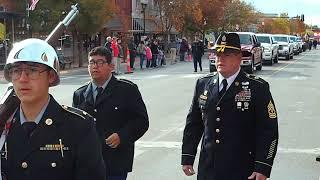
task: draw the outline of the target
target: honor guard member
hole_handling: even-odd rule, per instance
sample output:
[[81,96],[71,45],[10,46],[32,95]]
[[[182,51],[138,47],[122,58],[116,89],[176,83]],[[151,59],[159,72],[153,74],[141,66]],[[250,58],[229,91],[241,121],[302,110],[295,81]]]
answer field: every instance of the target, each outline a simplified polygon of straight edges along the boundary
[[278,133],[277,112],[269,88],[269,84],[261,78],[247,74],[240,69],[241,57],[242,57],[239,36],[235,33],[222,33],[219,37],[215,45],[217,59],[216,63],[217,73],[211,74],[197,80],[191,107],[186,119],[186,123],[183,136],[182,155],[182,167],[185,174],[188,176],[195,174],[193,166],[197,151],[197,147],[202,137],[201,148],[197,178],[199,180],[245,180],[249,179],[260,180],[265,180],[270,175],[278,144]]
[[118,79],[112,75],[113,67],[111,52],[103,47],[96,47],[89,52],[88,59],[89,63],[88,70],[92,80],[74,92],[73,99],[73,106],[81,109],[91,114],[96,120],[96,128],[103,144],[102,148],[103,156],[106,166],[107,180],[126,180],[128,172],[132,171],[134,155],[134,145],[135,141],[142,137],[149,127],[149,122],[146,107],[138,88],[137,85],[127,80]]
[[75,108],[59,105],[52,95],[48,93],[49,87],[58,85],[60,81],[58,73],[59,64],[57,55],[55,51],[47,42],[37,39],[28,39],[15,44],[9,55],[5,66],[4,73],[5,79],[13,84],[14,89],[17,96],[21,102],[14,115],[11,121],[7,122],[8,132],[1,156],[2,174],[9,180],[105,180],[104,165],[100,144],[93,119],[88,114],[81,110]]

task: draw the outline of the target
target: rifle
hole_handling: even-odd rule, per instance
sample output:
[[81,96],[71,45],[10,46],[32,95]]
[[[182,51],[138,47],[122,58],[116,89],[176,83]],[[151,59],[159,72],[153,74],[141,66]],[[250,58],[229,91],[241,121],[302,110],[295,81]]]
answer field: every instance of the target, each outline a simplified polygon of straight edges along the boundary
[[[19,107],[20,101],[16,95],[15,93],[12,85],[10,85],[2,98],[1,97],[0,104],[0,135],[1,135],[9,118],[13,115],[17,108]],[[53,30],[45,40],[48,44],[53,45],[56,39],[62,35],[63,33],[63,29],[69,25],[73,19],[77,16],[79,12],[78,8],[78,4],[71,6],[71,10],[65,18],[61,21],[59,23]]]

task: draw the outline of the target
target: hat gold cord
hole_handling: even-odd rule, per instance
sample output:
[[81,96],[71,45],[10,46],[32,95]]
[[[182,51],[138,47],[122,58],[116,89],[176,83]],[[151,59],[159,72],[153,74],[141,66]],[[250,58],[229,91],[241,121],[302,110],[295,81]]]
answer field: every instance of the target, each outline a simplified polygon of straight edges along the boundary
[[237,50],[241,50],[241,49],[236,47],[223,45],[219,45],[215,46],[218,48],[217,51],[219,53],[224,53],[225,48],[233,49]]

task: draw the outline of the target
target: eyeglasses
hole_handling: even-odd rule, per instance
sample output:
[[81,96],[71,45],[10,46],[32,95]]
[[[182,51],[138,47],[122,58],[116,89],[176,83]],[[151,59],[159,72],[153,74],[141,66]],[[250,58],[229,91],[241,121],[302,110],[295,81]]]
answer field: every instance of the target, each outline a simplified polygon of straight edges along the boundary
[[49,71],[49,69],[42,70],[38,68],[34,68],[30,67],[32,68],[12,68],[9,72],[9,77],[13,80],[17,80],[21,78],[22,72],[25,72],[26,76],[32,80],[35,80],[39,78],[41,73]]
[[92,60],[90,61],[89,62],[89,66],[91,66],[95,65],[99,67],[101,67],[108,62],[104,61],[105,60],[98,60],[96,61]]

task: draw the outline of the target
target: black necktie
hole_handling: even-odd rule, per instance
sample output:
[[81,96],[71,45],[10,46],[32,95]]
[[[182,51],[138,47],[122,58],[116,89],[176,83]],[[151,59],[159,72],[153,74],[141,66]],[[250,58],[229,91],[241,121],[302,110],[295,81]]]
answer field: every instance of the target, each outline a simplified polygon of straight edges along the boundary
[[22,126],[26,133],[29,138],[31,136],[33,131],[34,131],[37,126],[38,125],[34,122],[24,122],[22,125]]
[[222,81],[223,87],[221,91],[219,93],[220,98],[224,95],[227,89],[227,86],[228,84],[226,79],[223,79]]
[[96,101],[96,103],[98,99],[101,95],[103,91],[103,88],[101,87],[97,87],[96,89],[98,93],[97,92]]

